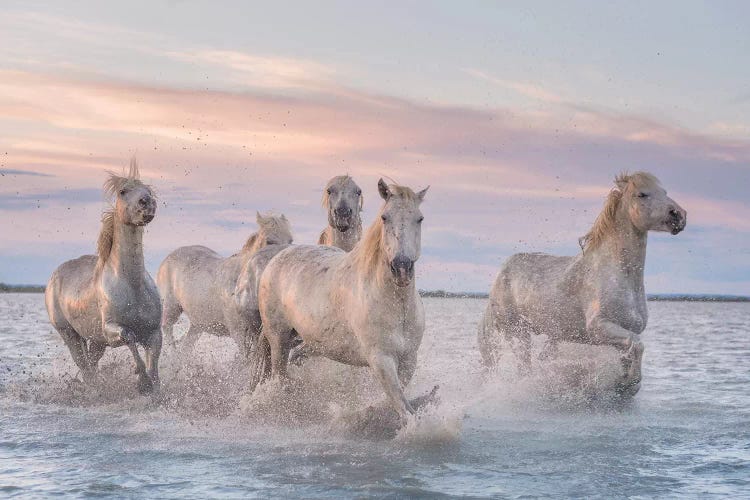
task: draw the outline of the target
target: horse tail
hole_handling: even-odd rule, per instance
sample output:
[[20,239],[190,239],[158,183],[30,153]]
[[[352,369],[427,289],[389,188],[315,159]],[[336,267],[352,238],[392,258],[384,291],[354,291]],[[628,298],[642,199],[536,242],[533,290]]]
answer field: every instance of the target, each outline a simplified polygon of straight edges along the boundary
[[249,384],[250,391],[254,391],[257,385],[269,378],[271,369],[271,351],[269,342],[264,335],[260,335],[257,339],[250,351],[248,361],[250,377]]

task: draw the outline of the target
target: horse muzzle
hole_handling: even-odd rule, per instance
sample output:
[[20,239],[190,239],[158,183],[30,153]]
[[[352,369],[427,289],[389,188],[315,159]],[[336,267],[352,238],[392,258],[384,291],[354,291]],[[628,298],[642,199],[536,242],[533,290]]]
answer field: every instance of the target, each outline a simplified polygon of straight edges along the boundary
[[397,286],[402,287],[408,286],[412,282],[414,275],[414,261],[406,257],[396,257],[390,264],[390,268],[395,280]]
[[155,217],[155,211],[156,213],[155,207],[151,210],[144,210],[140,211],[140,221],[134,224],[140,226],[144,226],[150,223]]
[[338,231],[342,232],[346,232],[349,228],[353,226],[353,217],[354,213],[352,209],[348,207],[344,206],[340,206],[333,210],[331,220],[331,225],[335,227]]
[[670,210],[670,217],[668,221],[667,220],[667,225],[672,235],[675,235],[683,231],[686,226],[686,212],[683,210]]

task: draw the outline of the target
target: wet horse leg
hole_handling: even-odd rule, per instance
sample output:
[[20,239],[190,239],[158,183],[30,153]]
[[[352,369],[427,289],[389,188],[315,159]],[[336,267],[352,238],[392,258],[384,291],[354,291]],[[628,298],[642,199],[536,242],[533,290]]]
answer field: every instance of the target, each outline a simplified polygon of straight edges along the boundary
[[87,352],[87,362],[92,373],[96,374],[98,363],[104,354],[106,348],[106,344],[96,342],[91,339],[88,343]]
[[643,343],[640,340],[640,335],[634,333],[613,322],[595,316],[587,321],[587,332],[594,343],[611,345],[624,352],[621,360],[624,371],[622,386],[637,385],[640,381],[641,358],[644,351]]
[[194,349],[195,345],[200,338],[205,328],[203,328],[199,325],[193,324],[191,320],[191,322],[188,331],[182,339],[180,345],[180,350],[187,354],[191,353]]
[[393,408],[399,415],[403,421],[411,414],[416,413],[404,395],[399,378],[398,367],[396,359],[382,352],[377,352],[369,357],[369,365],[383,388]]
[[70,352],[74,362],[81,371],[84,382],[91,382],[94,378],[94,374],[91,370],[89,365],[87,353],[86,340],[82,337],[69,325],[63,326],[59,326],[55,325],[55,327],[63,339]]
[[143,394],[149,392],[153,389],[153,385],[148,375],[145,364],[140,355],[137,348],[136,337],[134,333],[115,323],[108,321],[104,324],[103,332],[106,338],[112,343],[119,341],[124,342],[130,350],[134,358],[136,365],[136,373],[138,376],[138,391]]
[[162,344],[162,332],[158,330],[153,332],[144,346],[145,350],[145,360],[147,372],[152,384],[155,389],[159,389],[160,383],[158,369],[158,365]]
[[532,370],[531,358],[532,338],[532,330],[521,320],[517,320],[514,325],[510,330],[509,335],[518,341],[513,346],[513,350],[518,359],[519,364],[518,368],[520,375],[525,376],[530,374]]
[[271,377],[278,376],[282,378],[286,377],[286,371],[289,358],[289,354],[291,347],[291,341],[294,330],[276,330],[263,326],[264,336],[267,340],[270,346],[271,362]]
[[173,299],[165,298],[163,305],[161,324],[163,340],[170,346],[174,346],[175,342],[174,334],[173,332],[175,323],[176,323],[182,313],[182,309],[178,303]]

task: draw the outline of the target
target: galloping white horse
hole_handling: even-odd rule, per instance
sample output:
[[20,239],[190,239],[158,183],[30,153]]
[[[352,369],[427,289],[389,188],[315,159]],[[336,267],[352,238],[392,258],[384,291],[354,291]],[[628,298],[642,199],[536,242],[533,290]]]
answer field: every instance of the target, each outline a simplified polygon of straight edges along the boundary
[[[63,338],[76,364],[82,372],[84,381],[89,382],[95,378],[97,365],[107,347],[129,346],[135,360],[139,391],[144,394],[159,386],[158,363],[162,341],[160,328],[161,305],[157,288],[145,268],[142,243],[143,229],[155,216],[156,200],[151,188],[140,181],[137,163],[133,158],[127,178],[110,173],[103,190],[115,203],[113,208],[104,212],[97,247],[98,255],[87,255],[65,262],[54,271],[46,288],[45,299],[50,321]],[[137,343],[145,347],[145,364],[139,355]]]
[[293,240],[288,221],[285,216],[263,216],[258,213],[256,218],[260,231],[251,235],[239,253],[225,259],[209,248],[202,246],[189,246],[179,248],[167,256],[160,266],[157,276],[157,281],[163,302],[162,328],[165,339],[169,342],[173,342],[173,327],[183,311],[190,319],[190,327],[184,339],[186,350],[191,350],[203,331],[220,336],[231,335],[242,349],[247,339],[239,332],[233,331],[227,317],[236,306],[233,295],[241,268],[254,253],[267,245],[288,244]]
[[670,198],[653,175],[641,171],[631,175],[623,174],[615,178],[615,185],[593,227],[581,240],[582,253],[574,257],[561,257],[538,253],[517,254],[510,257],[502,267],[491,291],[488,305],[479,327],[479,345],[485,365],[495,365],[500,354],[503,339],[520,341],[519,357],[526,368],[530,365],[531,334],[546,334],[549,340],[545,352],[553,355],[558,341],[612,345],[624,352],[622,359],[625,374],[620,384],[622,390],[634,395],[639,390],[643,345],[639,337],[647,322],[647,306],[643,280],[648,230],[663,231],[678,235],[686,226],[686,211]]
[[417,353],[424,330],[424,313],[422,303],[414,283],[414,264],[420,255],[422,215],[419,208],[428,189],[415,193],[407,187],[385,184],[381,178],[378,184],[379,193],[385,201],[375,221],[361,240],[349,254],[334,247],[316,246],[292,246],[281,251],[269,262],[260,279],[259,300],[262,328],[261,344],[256,357],[255,373],[267,378],[269,363],[271,375],[285,377],[292,337],[296,331],[308,352],[354,366],[369,366],[382,386],[391,405],[402,419],[414,411],[402,390],[410,381],[416,367]]
[[331,178],[325,188],[322,201],[323,207],[327,209],[329,226],[320,234],[318,244],[332,246],[340,248],[347,252],[351,251],[362,236],[362,228],[361,213],[363,205],[362,191],[349,175],[342,175]]

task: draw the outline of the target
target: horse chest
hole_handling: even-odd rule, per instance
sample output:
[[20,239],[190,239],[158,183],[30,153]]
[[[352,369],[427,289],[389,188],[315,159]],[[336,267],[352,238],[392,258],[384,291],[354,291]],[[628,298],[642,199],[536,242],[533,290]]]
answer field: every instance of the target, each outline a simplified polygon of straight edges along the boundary
[[119,324],[137,331],[152,331],[160,327],[161,305],[159,295],[155,287],[147,282],[136,286],[121,282],[104,287],[103,301],[106,305],[109,318]]

